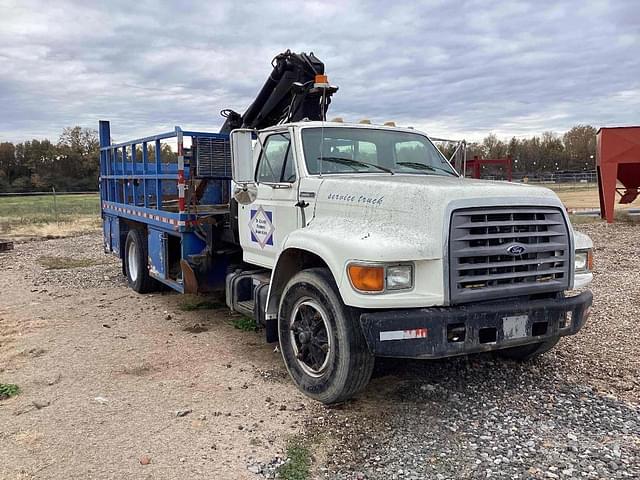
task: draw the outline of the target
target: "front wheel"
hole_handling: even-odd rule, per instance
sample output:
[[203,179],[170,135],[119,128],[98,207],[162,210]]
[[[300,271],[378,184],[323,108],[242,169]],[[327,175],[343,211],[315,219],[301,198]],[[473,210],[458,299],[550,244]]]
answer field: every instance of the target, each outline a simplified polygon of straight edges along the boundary
[[286,368],[299,389],[308,396],[327,404],[337,403],[347,400],[369,383],[375,359],[369,352],[357,317],[352,309],[344,305],[329,270],[322,268],[312,268],[296,274],[285,287],[280,305],[278,322],[280,345]]

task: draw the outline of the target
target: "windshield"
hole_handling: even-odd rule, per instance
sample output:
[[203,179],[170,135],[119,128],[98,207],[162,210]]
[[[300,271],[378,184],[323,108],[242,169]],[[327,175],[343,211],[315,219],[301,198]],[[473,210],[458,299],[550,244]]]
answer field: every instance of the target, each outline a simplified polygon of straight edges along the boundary
[[446,159],[430,141],[422,135],[415,133],[369,128],[351,128],[333,127],[317,128],[302,129],[303,147],[307,169],[310,174],[355,173],[390,173],[458,176]]

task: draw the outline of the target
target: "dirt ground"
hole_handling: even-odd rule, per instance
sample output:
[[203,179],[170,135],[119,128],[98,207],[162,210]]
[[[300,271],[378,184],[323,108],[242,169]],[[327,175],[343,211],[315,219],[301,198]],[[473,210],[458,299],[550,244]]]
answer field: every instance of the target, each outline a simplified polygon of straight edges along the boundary
[[[14,251],[0,255],[0,382],[19,384],[22,394],[0,402],[0,479],[46,479],[93,478],[107,479],[174,478],[253,478],[246,466],[253,461],[269,461],[283,450],[284,441],[299,430],[308,401],[289,383],[279,355],[258,333],[239,331],[229,324],[229,310],[184,312],[178,309],[181,296],[174,293],[139,295],[126,288],[118,262],[102,253],[99,233],[79,237],[19,244]],[[96,266],[45,271],[37,262],[42,256],[71,256],[95,260]],[[142,466],[139,459],[148,455],[152,463]],[[175,415],[178,410],[192,410],[182,418]]]
[[[0,401],[0,479],[257,479],[266,472],[261,466],[283,457],[287,440],[298,433],[312,437],[313,478],[347,479],[500,478],[636,478],[640,473],[640,350],[637,339],[640,335],[640,253],[635,225],[598,223],[578,226],[593,238],[596,246],[595,303],[591,319],[579,335],[562,340],[556,349],[530,365],[497,362],[489,355],[435,362],[379,362],[372,383],[351,403],[328,409],[302,396],[290,382],[275,346],[264,343],[262,334],[234,329],[228,309],[181,311],[182,296],[169,292],[139,296],[126,287],[118,261],[102,253],[99,232],[71,238],[17,244],[15,250],[0,254],[0,383],[18,383],[22,391],[18,396]],[[41,266],[43,257],[71,257],[86,259],[82,267],[47,270]],[[149,465],[139,462],[147,455]]]

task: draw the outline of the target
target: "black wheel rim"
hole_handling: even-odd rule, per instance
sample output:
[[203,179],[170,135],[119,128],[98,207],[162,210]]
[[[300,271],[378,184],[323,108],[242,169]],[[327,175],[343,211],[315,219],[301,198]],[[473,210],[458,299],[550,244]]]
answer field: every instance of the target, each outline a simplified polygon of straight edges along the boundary
[[296,360],[305,373],[314,377],[320,377],[328,367],[332,347],[331,331],[325,310],[314,300],[310,298],[304,298],[295,303],[289,322],[290,338]]

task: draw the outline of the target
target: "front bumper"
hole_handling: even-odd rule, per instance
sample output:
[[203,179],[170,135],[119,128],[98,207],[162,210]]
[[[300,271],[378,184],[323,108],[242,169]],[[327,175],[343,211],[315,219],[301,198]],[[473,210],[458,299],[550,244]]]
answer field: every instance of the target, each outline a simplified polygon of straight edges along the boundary
[[516,300],[449,307],[438,307],[370,312],[361,314],[360,321],[370,352],[377,356],[421,358],[439,358],[493,350],[543,341],[562,336],[573,335],[581,329],[588,316],[593,297],[589,290],[573,297],[520,301]]

